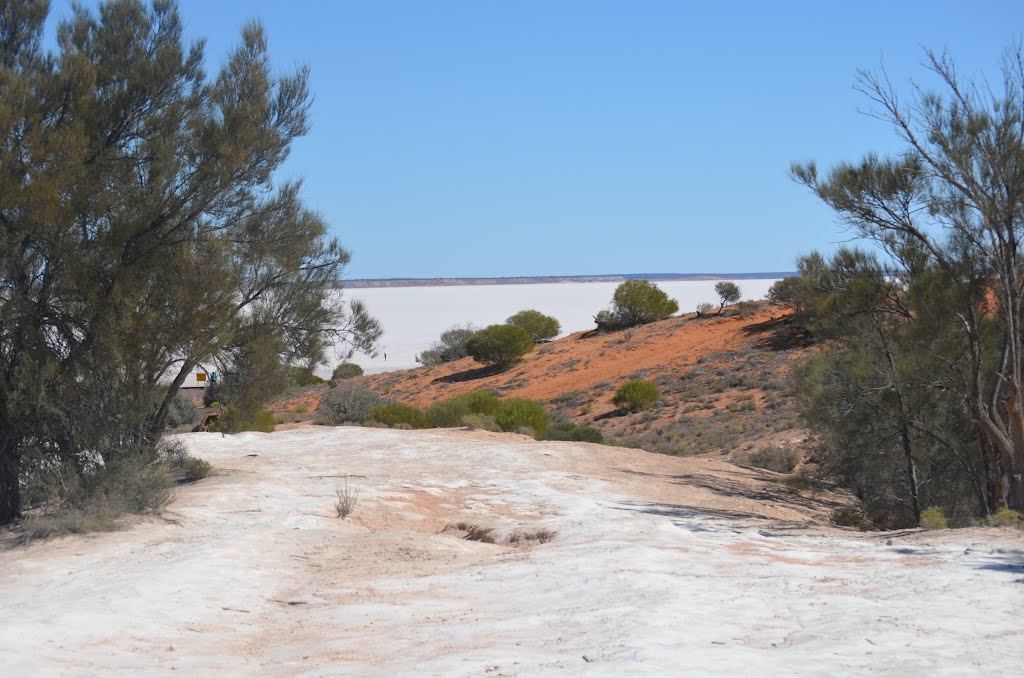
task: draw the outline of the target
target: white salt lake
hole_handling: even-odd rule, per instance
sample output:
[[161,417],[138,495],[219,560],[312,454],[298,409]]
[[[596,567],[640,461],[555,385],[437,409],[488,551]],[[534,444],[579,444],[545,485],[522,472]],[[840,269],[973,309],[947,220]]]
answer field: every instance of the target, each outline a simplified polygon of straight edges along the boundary
[[[562,328],[562,336],[594,328],[593,316],[600,310],[609,307],[617,282],[563,283],[366,288],[340,291],[345,301],[361,299],[385,329],[380,342],[380,354],[375,358],[357,354],[351,359],[370,373],[416,368],[415,356],[436,341],[442,332],[452,326],[470,323],[478,328],[499,323],[520,310],[534,309],[558,319]],[[657,282],[658,286],[679,302],[680,313],[691,313],[701,301],[717,304],[718,298],[714,291],[717,280]],[[744,279],[734,280],[741,290],[743,299],[762,299],[776,279]],[[328,354],[329,365],[317,371],[327,377],[340,359],[338,351]]]

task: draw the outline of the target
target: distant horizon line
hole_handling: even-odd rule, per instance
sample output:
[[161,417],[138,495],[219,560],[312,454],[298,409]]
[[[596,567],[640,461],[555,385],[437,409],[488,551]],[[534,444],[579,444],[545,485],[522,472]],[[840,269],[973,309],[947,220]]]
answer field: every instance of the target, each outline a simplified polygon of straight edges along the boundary
[[727,280],[732,279],[741,280],[772,279],[798,275],[797,271],[771,271],[767,272],[726,273],[631,273],[563,275],[513,276],[418,277],[362,278],[347,279],[340,282],[340,286],[354,288],[417,286],[445,286],[499,284],[526,284],[572,282],[613,282],[638,279],[673,281]]

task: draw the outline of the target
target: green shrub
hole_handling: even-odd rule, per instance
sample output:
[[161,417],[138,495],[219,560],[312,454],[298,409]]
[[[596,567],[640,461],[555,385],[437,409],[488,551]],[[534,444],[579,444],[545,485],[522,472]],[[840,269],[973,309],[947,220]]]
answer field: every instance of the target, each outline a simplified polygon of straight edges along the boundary
[[783,278],[777,281],[770,287],[766,296],[770,301],[781,303],[790,303],[800,305],[800,301],[804,293],[803,289],[804,281],[800,276],[792,276]]
[[660,392],[654,384],[648,381],[637,379],[628,381],[620,386],[613,397],[613,403],[633,412],[647,408],[659,400],[661,396]]
[[184,475],[184,480],[189,482],[199,480],[208,477],[212,472],[212,465],[208,462],[200,458],[189,456],[185,461],[182,468]]
[[645,280],[629,280],[618,286],[614,292],[611,309],[602,311],[594,317],[599,330],[614,330],[637,326],[666,318],[679,310],[677,301],[671,298],[655,284]]
[[491,391],[480,390],[476,390],[456,396],[456,399],[466,403],[469,409],[470,413],[491,416],[496,415],[501,406],[501,399]]
[[550,425],[550,417],[539,402],[520,398],[510,398],[503,401],[495,417],[495,421],[502,431],[513,432],[522,427],[530,427],[539,439],[543,439],[547,432]]
[[358,377],[364,374],[363,368],[356,363],[342,362],[334,369],[329,383],[333,386],[343,380]]
[[734,282],[728,281],[721,281],[716,283],[714,288],[720,299],[719,313],[723,310],[725,305],[739,301],[741,296],[741,290]]
[[793,449],[773,446],[768,446],[759,450],[737,457],[740,463],[780,473],[790,473],[799,462],[800,456],[798,452]]
[[413,429],[426,429],[432,426],[431,422],[419,409],[396,402],[378,404],[370,409],[365,418],[365,423],[378,423],[394,428],[404,424]]
[[1011,527],[1020,526],[1024,518],[1020,512],[1007,508],[1003,508],[994,514],[989,516],[988,523],[993,526],[1004,527]]
[[545,315],[535,310],[523,310],[509,317],[504,324],[520,328],[527,332],[533,342],[538,342],[553,338],[559,334],[561,330],[559,321],[553,317]]
[[508,367],[520,360],[522,356],[529,352],[533,348],[534,343],[527,332],[520,328],[507,325],[492,325],[472,335],[465,344],[468,354],[478,362],[491,364],[501,367]]
[[463,425],[463,418],[472,413],[464,400],[457,398],[451,398],[434,403],[427,408],[424,413],[426,417],[434,427],[443,428],[451,428]]
[[466,326],[452,326],[441,334],[440,339],[423,352],[415,356],[415,361],[425,366],[434,366],[461,359],[468,355],[466,344],[467,340],[476,333],[476,329],[471,325],[467,324]]
[[472,429],[476,429],[494,432],[497,432],[502,430],[493,416],[478,414],[468,414],[463,417],[462,424]]
[[170,429],[174,429],[185,426],[190,427],[197,423],[199,416],[198,410],[195,405],[191,397],[187,394],[179,391],[174,397],[170,405],[165,423],[165,428]]
[[314,374],[311,368],[298,366],[289,367],[289,377],[292,384],[296,386],[306,386],[327,383],[324,379]]
[[464,418],[470,414],[493,416],[498,411],[501,401],[496,395],[488,391],[477,390],[436,402],[427,408],[424,413],[433,426],[440,428],[450,428],[464,425]]
[[370,409],[385,402],[383,398],[364,386],[348,382],[343,382],[329,389],[324,394],[315,412],[314,420],[316,424],[331,425],[337,425],[345,423],[363,423]]
[[210,431],[226,433],[237,433],[246,431],[271,432],[275,431],[275,418],[271,412],[264,410],[253,413],[245,413],[241,407],[235,404],[231,404],[222,408],[219,416],[209,427]]
[[575,441],[595,443],[604,443],[603,435],[597,429],[587,426],[577,425],[571,422],[557,422],[550,427],[546,436],[546,440],[563,441]]
[[751,301],[740,301],[737,305],[737,311],[739,315],[744,316],[755,314],[758,309],[758,305],[757,302]]
[[948,525],[947,520],[941,508],[933,506],[923,510],[920,515],[920,525],[922,528],[935,530],[948,529]]

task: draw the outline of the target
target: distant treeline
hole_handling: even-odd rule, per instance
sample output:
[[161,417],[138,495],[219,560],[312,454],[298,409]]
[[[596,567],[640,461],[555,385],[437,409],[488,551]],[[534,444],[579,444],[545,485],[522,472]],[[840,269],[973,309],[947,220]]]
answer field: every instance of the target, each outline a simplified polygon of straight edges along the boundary
[[413,287],[436,286],[499,285],[558,283],[575,283],[618,282],[637,279],[663,281],[753,280],[758,279],[779,279],[798,274],[793,271],[780,272],[732,273],[709,273],[691,274],[669,273],[614,274],[600,275],[558,276],[470,278],[399,278],[346,280],[343,286],[349,288]]

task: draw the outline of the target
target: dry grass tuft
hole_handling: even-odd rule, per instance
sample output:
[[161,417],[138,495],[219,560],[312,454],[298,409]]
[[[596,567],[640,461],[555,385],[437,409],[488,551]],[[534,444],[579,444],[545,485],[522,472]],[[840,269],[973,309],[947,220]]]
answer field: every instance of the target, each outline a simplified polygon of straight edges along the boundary
[[358,487],[350,484],[347,476],[342,484],[336,488],[336,497],[335,508],[337,513],[337,517],[344,519],[351,514],[354,509],[358,499],[359,494]]

